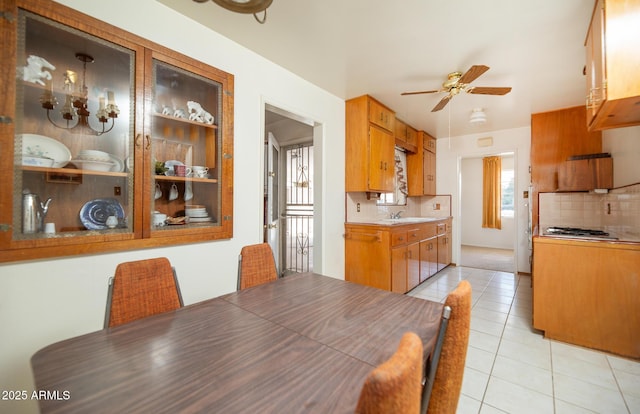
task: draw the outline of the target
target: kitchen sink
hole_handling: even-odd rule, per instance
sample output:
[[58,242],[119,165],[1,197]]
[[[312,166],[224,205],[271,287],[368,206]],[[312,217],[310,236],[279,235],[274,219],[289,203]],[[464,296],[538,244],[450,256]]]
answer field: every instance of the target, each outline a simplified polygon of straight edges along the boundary
[[392,218],[382,219],[377,222],[383,224],[398,224],[413,223],[428,222],[432,221],[441,220],[439,218],[427,217],[403,217],[399,218],[390,219]]

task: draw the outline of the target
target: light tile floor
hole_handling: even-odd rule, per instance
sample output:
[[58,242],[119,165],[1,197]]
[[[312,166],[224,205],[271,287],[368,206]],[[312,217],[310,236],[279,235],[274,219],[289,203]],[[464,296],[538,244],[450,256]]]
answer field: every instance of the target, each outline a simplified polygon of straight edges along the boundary
[[640,414],[640,363],[605,353],[546,339],[531,327],[532,311],[531,278],[511,273],[465,267],[449,266],[407,294],[443,303],[449,291],[455,288],[460,280],[467,279],[472,287],[472,313],[470,337],[462,390],[457,413],[491,414],[496,413],[538,414],[549,413],[587,413]]

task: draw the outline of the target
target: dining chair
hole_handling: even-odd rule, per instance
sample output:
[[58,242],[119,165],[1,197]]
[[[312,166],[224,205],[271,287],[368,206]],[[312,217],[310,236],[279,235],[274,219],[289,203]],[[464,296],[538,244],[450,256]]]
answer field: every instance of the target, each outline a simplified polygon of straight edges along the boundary
[[276,280],[278,277],[273,252],[268,242],[257,244],[244,246],[241,250],[238,261],[238,267],[237,290],[240,290],[272,281]]
[[420,410],[423,369],[423,347],[421,339],[414,332],[406,332],[402,337],[398,348],[394,354],[387,360],[370,372],[364,383],[355,412],[359,414],[381,414],[385,413],[410,414],[418,414]]
[[446,298],[441,324],[440,345],[436,344],[432,358],[436,358],[430,366],[430,371],[426,373],[427,381],[423,389],[421,413],[454,414],[456,411],[462,385],[467,350],[470,331],[472,289],[468,281],[462,280],[457,286]]
[[177,309],[183,306],[183,302],[176,274],[168,259],[164,257],[121,263],[117,266],[114,276],[110,278],[105,316],[104,327],[113,327],[149,316]]

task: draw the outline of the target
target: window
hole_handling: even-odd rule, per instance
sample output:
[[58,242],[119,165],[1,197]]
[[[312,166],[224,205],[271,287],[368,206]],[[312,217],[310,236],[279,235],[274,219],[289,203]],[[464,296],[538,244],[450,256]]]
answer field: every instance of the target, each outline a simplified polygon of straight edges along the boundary
[[502,191],[501,208],[501,217],[514,217],[514,169],[502,169],[501,176],[501,187]]

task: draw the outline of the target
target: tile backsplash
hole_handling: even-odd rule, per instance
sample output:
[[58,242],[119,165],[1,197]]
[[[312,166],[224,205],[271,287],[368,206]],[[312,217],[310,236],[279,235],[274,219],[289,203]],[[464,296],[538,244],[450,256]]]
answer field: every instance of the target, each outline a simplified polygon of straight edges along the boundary
[[372,198],[368,200],[365,193],[357,192],[359,193],[346,193],[346,202],[347,222],[374,222],[382,219],[389,218],[390,214],[402,211],[402,217],[434,217],[443,218],[451,216],[451,196],[447,195],[412,197],[407,197],[407,205],[377,205],[376,199]]
[[539,198],[539,226],[541,230],[550,226],[561,226],[600,229],[633,235],[640,237],[640,183],[613,190],[606,194],[588,193],[540,193]]

